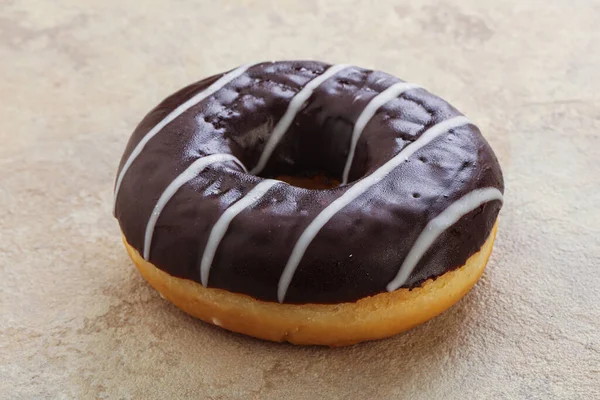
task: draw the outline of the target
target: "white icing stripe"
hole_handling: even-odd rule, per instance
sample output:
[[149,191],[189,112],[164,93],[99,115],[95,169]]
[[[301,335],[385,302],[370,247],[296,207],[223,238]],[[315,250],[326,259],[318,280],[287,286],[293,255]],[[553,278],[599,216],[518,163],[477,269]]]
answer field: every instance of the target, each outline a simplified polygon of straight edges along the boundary
[[143,255],[145,261],[149,259],[152,240],[156,223],[162,211],[166,205],[178,190],[186,183],[198,175],[206,167],[214,163],[229,161],[233,161],[241,165],[246,170],[242,163],[235,157],[230,154],[213,154],[196,160],[183,172],[168,185],[159,198],[146,225]]
[[250,172],[250,174],[257,175],[264,169],[271,155],[295,118],[296,115],[303,105],[310,97],[316,88],[326,80],[333,76],[342,70],[350,66],[343,64],[337,64],[329,68],[322,74],[307,83],[291,100],[285,113],[274,128],[268,140],[257,164]]
[[244,65],[224,75],[204,90],[198,93],[175,109],[150,130],[140,141],[136,146],[124,164],[117,178],[114,193],[114,207],[116,207],[116,202],[121,184],[124,176],[133,162],[140,154],[148,142],[168,124],[177,118],[186,111],[221,89],[230,82],[243,74],[251,65]]
[[354,157],[357,144],[360,137],[365,127],[375,114],[379,108],[388,102],[396,98],[405,91],[416,88],[420,88],[420,86],[416,84],[405,82],[400,82],[391,86],[373,98],[362,111],[357,120],[354,126],[349,153],[346,162],[343,173],[342,184],[346,184],[348,182],[348,178]]
[[203,286],[207,288],[210,270],[216,251],[230,224],[234,217],[238,215],[241,211],[250,206],[260,199],[274,185],[281,182],[276,180],[265,180],[257,185],[243,197],[228,208],[221,216],[212,228],[202,257],[200,269],[201,271],[201,281]]
[[502,194],[498,189],[491,187],[486,188],[477,189],[467,194],[452,204],[441,213],[430,221],[428,223],[413,245],[401,266],[396,277],[386,286],[389,292],[395,291],[405,283],[422,257],[436,240],[444,231],[457,222],[465,215],[486,203],[495,200],[503,200]]
[[278,286],[278,298],[279,302],[283,302],[290,284],[295,273],[296,269],[309,245],[320,230],[334,215],[354,200],[380,181],[395,168],[404,162],[414,153],[429,143],[442,134],[454,128],[460,127],[471,123],[465,116],[459,116],[447,120],[433,126],[427,130],[416,140],[407,146],[395,156],[370,175],[358,181],[341,196],[335,200],[320,213],[308,226],[300,237],[293,250],[280,278]]

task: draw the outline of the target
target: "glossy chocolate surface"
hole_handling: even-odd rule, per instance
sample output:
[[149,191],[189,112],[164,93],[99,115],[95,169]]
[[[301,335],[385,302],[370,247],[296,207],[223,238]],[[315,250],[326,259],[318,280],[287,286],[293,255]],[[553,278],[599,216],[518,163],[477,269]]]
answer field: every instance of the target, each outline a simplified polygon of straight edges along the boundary
[[[418,236],[428,222],[459,198],[477,188],[495,187],[503,191],[503,178],[497,158],[475,125],[466,125],[442,135],[417,152],[378,183],[334,216],[317,235],[306,251],[287,292],[286,303],[336,303],[356,300],[385,291]],[[264,178],[282,175],[303,176],[321,172],[340,181],[348,152],[353,126],[359,114],[374,96],[400,80],[386,73],[351,67],[340,72],[319,86],[295,118],[260,177],[249,175],[233,162],[212,165],[182,187],[162,211],[154,232],[149,261],[171,275],[200,282],[200,260],[212,227],[226,209],[246,194]],[[284,113],[291,99],[305,84],[328,68],[328,64],[308,60],[258,64],[170,123],[151,139],[124,176],[116,204],[116,216],[129,243],[142,254],[146,225],[155,204],[166,187],[197,158],[214,153],[232,153],[249,169],[255,165],[274,126]],[[366,126],[357,146],[348,184],[327,190],[312,190],[279,183],[255,204],[244,210],[233,219],[215,254],[208,286],[246,294],[262,300],[277,301],[277,285],[284,267],[298,238],[319,212],[351,187],[354,183],[377,169],[434,124],[461,114],[445,101],[423,89],[412,89],[382,106]],[[481,247],[491,231],[501,206],[500,201],[492,201],[469,213],[440,236],[421,260],[403,287],[414,287],[460,266]],[[134,132],[125,150],[119,170],[141,138],[173,109],[218,79],[218,75],[188,86],[166,99],[146,116]]]

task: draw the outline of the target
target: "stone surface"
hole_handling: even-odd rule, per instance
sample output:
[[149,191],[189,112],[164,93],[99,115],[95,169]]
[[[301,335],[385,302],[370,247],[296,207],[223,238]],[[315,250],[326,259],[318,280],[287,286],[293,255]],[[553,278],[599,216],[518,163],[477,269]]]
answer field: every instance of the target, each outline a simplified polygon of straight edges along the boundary
[[[507,399],[600,399],[600,54],[600,2],[589,0],[546,0],[483,2],[476,0],[363,2],[359,1],[146,1],[143,6],[125,1],[84,2],[76,0],[0,0],[0,291],[0,399],[179,398],[246,399],[316,398]],[[445,98],[478,123],[500,158],[506,178],[506,204],[502,211],[497,246],[482,280],[461,302],[441,316],[405,334],[385,340],[339,349],[271,344],[227,332],[192,319],[161,299],[133,269],[121,244],[119,230],[111,215],[112,188],[118,160],[131,130],[147,110],[172,91],[199,78],[250,61],[309,58],[377,68],[421,84]]]

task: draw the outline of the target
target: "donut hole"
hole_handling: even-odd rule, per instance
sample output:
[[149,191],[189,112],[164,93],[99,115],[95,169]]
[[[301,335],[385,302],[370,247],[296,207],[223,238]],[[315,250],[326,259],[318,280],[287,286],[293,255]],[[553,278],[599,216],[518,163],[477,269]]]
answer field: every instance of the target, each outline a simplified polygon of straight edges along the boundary
[[317,157],[311,157],[311,152],[303,153],[297,153],[287,156],[276,152],[264,170],[257,175],[263,178],[281,180],[293,186],[299,187],[307,189],[320,190],[332,189],[341,185],[341,173],[336,173],[318,161],[321,159]]
[[324,165],[320,163],[318,157],[311,157],[311,153],[294,153],[290,155],[286,155],[276,152],[264,170],[257,175],[263,178],[281,180],[293,186],[315,190],[325,190],[334,188],[340,186],[341,182],[341,172],[339,175],[329,169]]
[[[326,106],[305,109],[295,120],[271,155],[264,169],[257,174],[260,177],[285,181],[291,185],[308,189],[324,190],[339,187],[343,179],[343,174],[348,155],[352,135],[353,123],[344,119],[332,117],[330,113],[326,110]],[[367,174],[369,163],[373,161],[368,157],[366,149],[360,141],[355,152],[349,176],[348,183],[357,181]],[[252,158],[256,160],[247,163],[254,166],[263,149],[265,143],[255,142]]]

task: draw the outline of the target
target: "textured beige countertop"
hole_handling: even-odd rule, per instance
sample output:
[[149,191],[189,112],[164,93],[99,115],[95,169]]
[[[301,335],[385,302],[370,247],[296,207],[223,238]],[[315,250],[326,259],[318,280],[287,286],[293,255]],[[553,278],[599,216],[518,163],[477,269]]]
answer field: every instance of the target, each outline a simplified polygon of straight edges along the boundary
[[[591,0],[483,1],[476,0],[418,1],[154,1],[0,0],[0,399],[197,399],[599,399],[600,391],[600,2]],[[116,168],[128,136],[141,117],[162,98],[185,84],[249,61],[308,58],[373,67],[419,83],[453,103],[479,125],[504,165],[506,196],[496,248],[482,280],[460,303],[439,317],[401,336],[341,349],[302,347],[259,341],[223,331],[190,318],[165,301],[145,283],[126,256],[116,221],[111,217],[111,197]]]

